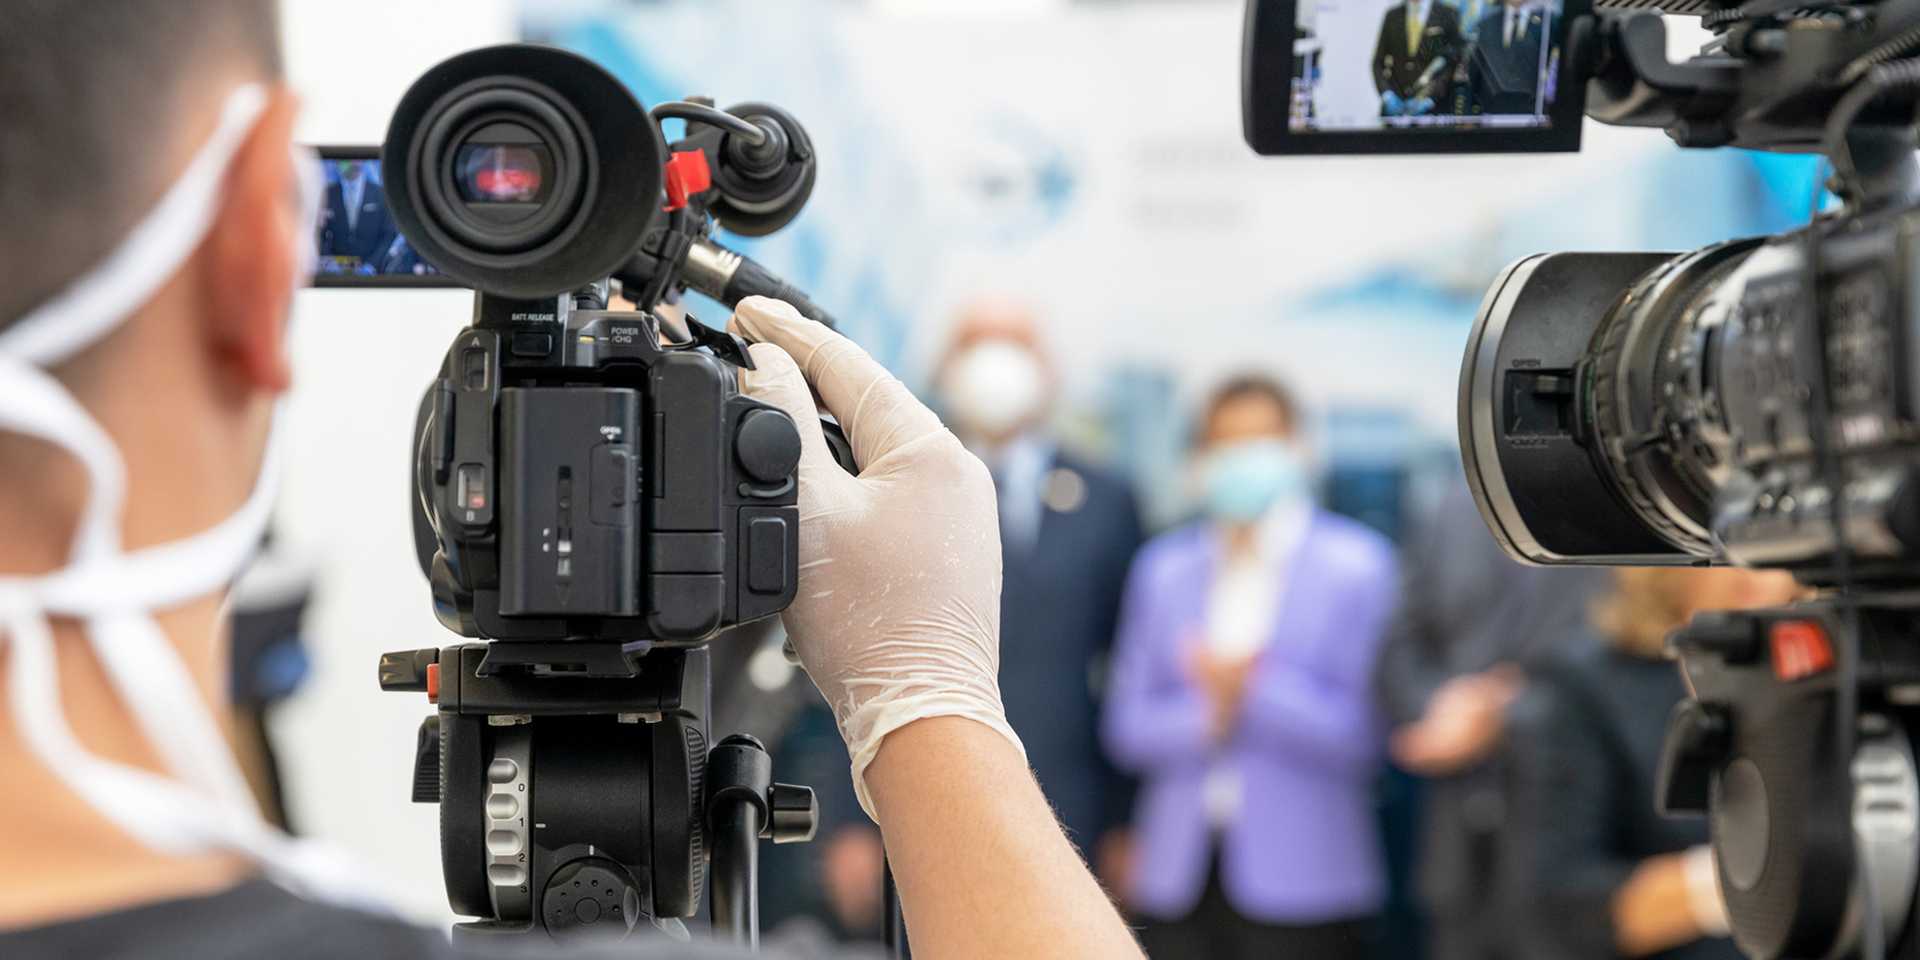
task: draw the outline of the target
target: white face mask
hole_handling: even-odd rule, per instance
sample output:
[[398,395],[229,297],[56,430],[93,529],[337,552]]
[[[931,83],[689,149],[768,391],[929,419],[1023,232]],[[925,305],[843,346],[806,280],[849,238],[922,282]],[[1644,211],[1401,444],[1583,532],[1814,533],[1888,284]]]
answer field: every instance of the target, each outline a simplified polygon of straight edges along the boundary
[[1040,363],[1029,349],[1012,341],[995,339],[983,341],[965,350],[947,369],[943,391],[950,411],[963,431],[993,437],[1001,437],[1019,428],[1040,414],[1045,394],[1045,375]]
[[[152,849],[179,856],[221,849],[246,854],[297,891],[337,899],[365,898],[338,859],[266,824],[220,729],[181,658],[152,614],[226,588],[253,557],[269,519],[282,443],[275,428],[250,498],[228,520],[188,538],[129,552],[118,527],[128,480],[123,460],[109,435],[47,370],[103,339],[180,270],[214,224],[229,166],[267,107],[268,95],[260,86],[244,86],[229,95],[214,133],[159,202],[102,263],[0,334],[0,430],[40,437],[78,458],[88,473],[89,493],[65,568],[37,576],[0,576],[0,653],[10,657],[8,700],[24,740],[48,768],[108,820]],[[48,620],[56,616],[82,620],[90,644],[119,695],[172,776],[102,759],[79,744],[61,706],[54,638]],[[321,196],[317,159],[304,150],[295,162],[302,178],[303,223],[315,222]],[[312,234],[304,234],[295,282],[303,284],[312,267]]]

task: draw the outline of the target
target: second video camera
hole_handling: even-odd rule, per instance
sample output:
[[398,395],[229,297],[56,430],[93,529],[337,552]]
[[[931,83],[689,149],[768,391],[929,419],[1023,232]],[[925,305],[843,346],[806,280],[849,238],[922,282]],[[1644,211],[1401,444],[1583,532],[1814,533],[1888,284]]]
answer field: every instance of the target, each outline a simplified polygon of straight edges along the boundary
[[1842,208],[1793,233],[1721,243],[1692,253],[1537,254],[1504,269],[1484,299],[1469,336],[1459,391],[1460,448],[1467,478],[1491,531],[1511,556],[1531,564],[1736,565],[1785,569],[1819,592],[1813,600],[1777,609],[1701,615],[1672,639],[1692,695],[1672,712],[1654,800],[1667,814],[1707,816],[1734,937],[1755,958],[1920,956],[1913,906],[1920,889],[1920,590],[1920,180],[1915,123],[1920,104],[1920,0],[1850,3],[1676,1],[1665,12],[1697,14],[1715,38],[1698,57],[1670,63],[1663,19],[1636,0],[1468,0],[1389,8],[1341,0],[1251,0],[1243,110],[1248,140],[1261,153],[1477,152],[1574,149],[1582,112],[1606,123],[1661,127],[1680,145],[1825,153]]

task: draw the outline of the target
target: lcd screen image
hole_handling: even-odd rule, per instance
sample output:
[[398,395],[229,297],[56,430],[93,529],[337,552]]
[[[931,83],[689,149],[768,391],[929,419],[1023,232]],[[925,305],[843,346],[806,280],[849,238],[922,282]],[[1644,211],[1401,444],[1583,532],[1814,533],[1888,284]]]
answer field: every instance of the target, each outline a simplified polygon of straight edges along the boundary
[[1296,133],[1404,130],[1520,129],[1551,126],[1565,33],[1562,0],[1296,0],[1288,129]]
[[376,156],[343,156],[323,148],[322,163],[325,181],[325,198],[316,228],[318,257],[315,280],[322,285],[399,279],[425,283],[441,280],[439,273],[416,254],[395,225],[386,201],[380,162]]

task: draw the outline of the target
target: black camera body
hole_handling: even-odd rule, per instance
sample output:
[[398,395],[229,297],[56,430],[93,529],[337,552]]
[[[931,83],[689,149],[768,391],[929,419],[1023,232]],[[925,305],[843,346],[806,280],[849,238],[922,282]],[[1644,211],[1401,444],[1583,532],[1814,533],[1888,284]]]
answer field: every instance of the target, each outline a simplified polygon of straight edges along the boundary
[[776,613],[792,602],[797,570],[797,432],[786,413],[738,394],[735,362],[693,345],[663,348],[657,322],[644,313],[600,310],[589,296],[527,301],[480,295],[474,323],[451,344],[441,374],[423,397],[417,440],[418,532],[438,618],[463,636],[514,641],[609,641],[621,644],[680,645],[703,640],[718,630]]
[[[1487,294],[1469,333],[1457,399],[1462,463],[1484,520],[1510,557],[1531,564],[1743,566],[1786,570],[1817,591],[1813,599],[1781,608],[1701,615],[1671,638],[1690,693],[1673,711],[1658,777],[1662,811],[1707,818],[1733,937],[1747,954],[1762,958],[1920,957],[1920,772],[1914,744],[1920,732],[1920,289],[1920,0],[1808,4],[1787,0],[1677,0],[1655,12],[1637,0],[1595,0],[1591,14],[1572,3],[1543,5],[1566,14],[1564,60],[1529,80],[1545,90],[1579,85],[1587,116],[1611,124],[1659,127],[1680,145],[1823,153],[1834,162],[1829,188],[1845,205],[1788,234],[1724,242],[1690,253],[1566,253],[1529,256],[1504,269]],[[1554,149],[1568,142],[1559,119],[1522,142],[1461,123],[1335,129],[1316,113],[1275,99],[1276,90],[1313,91],[1314,43],[1277,47],[1274,38],[1309,39],[1316,20],[1345,8],[1249,0],[1248,139],[1262,152],[1444,152]],[[1662,14],[1697,14],[1714,38],[1696,57],[1669,62]]]
[[[712,239],[716,221],[753,236],[774,231],[796,217],[815,183],[815,154],[802,127],[778,107],[747,103],[723,112],[700,100],[643,108],[616,79],[586,59],[550,48],[510,44],[462,53],[423,74],[397,105],[381,157],[392,216],[411,248],[448,280],[476,289],[472,323],[454,339],[418,407],[411,457],[414,546],[440,623],[475,642],[385,654],[379,668],[383,689],[422,692],[437,706],[418,731],[413,800],[439,805],[443,872],[461,936],[621,937],[646,924],[675,928],[709,896],[716,929],[750,944],[756,936],[757,842],[809,840],[818,811],[808,788],[774,783],[767,750],[749,737],[711,738],[709,640],[728,628],[777,614],[793,601],[798,575],[800,435],[787,412],[742,395],[738,376],[754,364],[743,342],[675,306],[689,288],[731,305],[747,295],[780,296],[820,323],[831,319],[783,280]],[[687,121],[686,137],[668,146],[658,126],[669,117]]]

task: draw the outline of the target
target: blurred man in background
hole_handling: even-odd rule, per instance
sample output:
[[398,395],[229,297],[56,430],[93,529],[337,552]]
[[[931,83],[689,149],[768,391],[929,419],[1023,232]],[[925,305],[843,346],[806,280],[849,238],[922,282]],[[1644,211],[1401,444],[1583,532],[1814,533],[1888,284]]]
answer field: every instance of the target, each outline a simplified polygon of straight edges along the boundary
[[1430,915],[1432,960],[1497,960],[1505,956],[1511,926],[1486,879],[1497,860],[1497,830],[1507,808],[1501,779],[1488,761],[1502,741],[1506,709],[1521,688],[1520,661],[1527,652],[1562,637],[1584,618],[1588,599],[1605,580],[1604,571],[1524,567],[1507,557],[1492,539],[1464,482],[1456,482],[1414,527],[1403,553],[1400,604],[1387,630],[1375,678],[1380,705],[1394,729],[1389,748],[1398,766],[1428,779],[1417,883],[1421,901]]
[[1024,741],[1039,781],[1072,838],[1086,854],[1109,865],[1124,844],[1113,831],[1125,821],[1127,785],[1107,761],[1098,741],[1099,688],[1103,685],[1128,566],[1143,537],[1135,497],[1124,480],[1066,451],[1050,429],[1058,385],[1034,313],[1017,303],[981,301],[961,312],[936,373],[935,384],[948,424],[993,472],[998,497],[1003,561],[1001,690],[1011,723]]
[[1136,819],[1136,863],[1126,891],[1129,904],[1149,921],[1141,938],[1154,958],[1311,957],[1324,960],[1370,957],[1373,921],[1385,898],[1384,866],[1372,798],[1383,739],[1368,687],[1381,630],[1393,607],[1394,561],[1389,542],[1368,527],[1315,507],[1299,443],[1297,408],[1286,389],[1263,377],[1242,377],[1215,390],[1200,419],[1198,469],[1206,519],[1158,537],[1142,550],[1128,581],[1103,733],[1113,757],[1143,779]]

